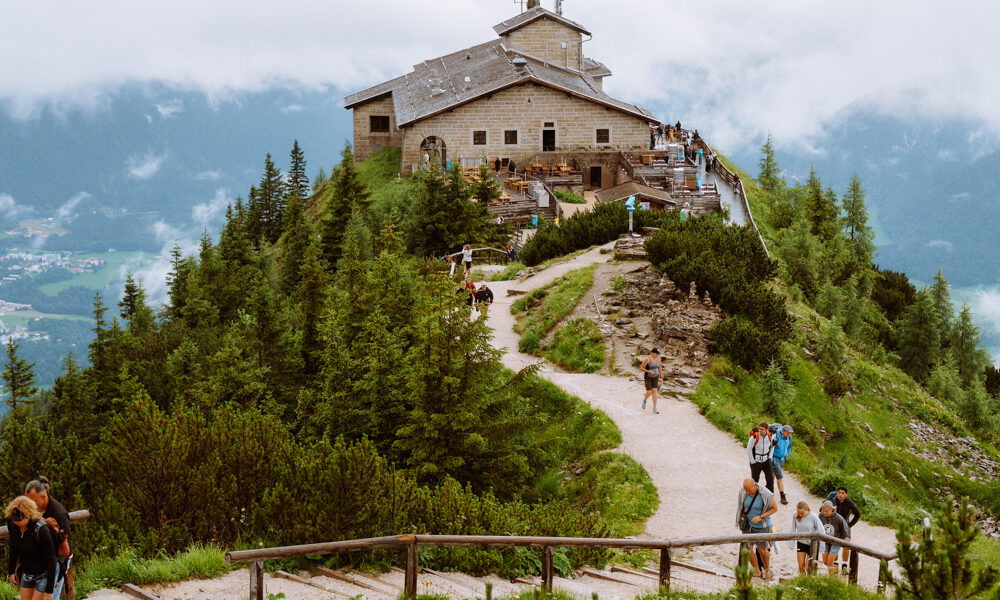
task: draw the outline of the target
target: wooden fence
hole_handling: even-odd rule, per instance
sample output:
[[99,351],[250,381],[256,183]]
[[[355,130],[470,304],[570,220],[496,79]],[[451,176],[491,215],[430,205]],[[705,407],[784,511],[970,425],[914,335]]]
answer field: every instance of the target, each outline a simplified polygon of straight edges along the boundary
[[[553,549],[571,547],[636,550],[646,549],[659,551],[659,586],[666,591],[670,590],[671,549],[714,545],[735,544],[745,545],[754,542],[809,541],[811,549],[811,564],[814,569],[819,557],[820,542],[828,542],[852,550],[851,583],[857,582],[857,567],[853,558],[859,553],[887,562],[896,559],[896,553],[886,553],[823,534],[803,533],[773,533],[665,540],[518,536],[430,535],[403,535],[260,549],[226,552],[226,563],[250,563],[250,600],[264,600],[263,563],[268,560],[376,549],[403,548],[405,555],[404,595],[411,598],[417,596],[418,546],[536,547],[541,549],[541,586],[547,592],[551,592],[554,576]],[[885,593],[886,569],[879,567],[878,588],[880,593]]]
[[[64,593],[60,596],[68,600],[74,600],[75,596],[75,586],[73,580],[73,575],[74,571],[71,563],[66,579],[64,587]],[[71,523],[76,523],[86,521],[90,519],[90,512],[85,510],[74,511],[69,513],[69,518]],[[5,540],[9,539],[9,535],[8,526],[0,526],[0,540]]]

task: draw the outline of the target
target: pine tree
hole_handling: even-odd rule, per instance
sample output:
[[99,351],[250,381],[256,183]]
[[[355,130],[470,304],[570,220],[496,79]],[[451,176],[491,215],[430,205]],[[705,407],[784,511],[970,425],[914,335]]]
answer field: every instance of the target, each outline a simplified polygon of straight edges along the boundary
[[298,286],[300,279],[300,272],[305,253],[315,237],[313,224],[306,215],[301,201],[297,198],[290,198],[286,209],[284,229],[284,245],[281,260],[281,286],[286,295],[291,295]]
[[18,356],[18,344],[11,335],[7,343],[6,365],[0,375],[3,381],[4,389],[7,394],[4,402],[10,407],[12,418],[17,419],[24,418],[27,414],[28,402],[37,391],[35,380],[34,363],[29,363]]
[[370,203],[370,194],[362,182],[355,166],[350,144],[343,149],[341,162],[336,168],[331,178],[331,195],[325,218],[321,226],[323,255],[329,269],[336,270],[342,250],[341,247],[347,225],[356,206],[366,212]]
[[818,278],[823,250],[819,242],[810,232],[810,225],[808,221],[800,218],[789,228],[782,233],[779,251],[786,264],[789,277],[791,281],[799,286],[810,300],[816,297],[819,290],[820,282]]
[[166,276],[166,280],[168,301],[166,311],[167,317],[178,317],[186,301],[187,278],[191,265],[183,256],[179,245],[175,243],[171,251],[171,269]]
[[420,192],[413,207],[408,235],[408,247],[411,253],[421,256],[432,256],[451,248],[456,248],[476,240],[488,222],[489,216],[485,203],[470,202],[470,191],[464,180],[460,167],[456,166],[448,174],[441,174],[436,171],[422,171],[417,175],[420,186]]
[[269,152],[265,160],[265,167],[257,191],[257,200],[260,206],[261,234],[266,241],[272,244],[277,241],[281,234],[285,201],[285,185],[281,172],[275,165]]
[[897,549],[898,561],[904,576],[900,577],[890,574],[890,581],[896,585],[898,600],[996,600],[1000,595],[1000,573],[996,566],[976,566],[970,553],[973,543],[981,533],[973,510],[967,500],[962,500],[956,513],[953,507],[954,500],[948,497],[942,504],[942,510],[935,516],[933,530],[923,532],[919,539],[909,521],[904,521],[897,533]]
[[925,290],[917,293],[916,301],[905,310],[898,327],[900,367],[918,382],[926,381],[940,355],[941,347],[941,327],[931,294]]
[[842,328],[835,318],[821,333],[819,338],[818,359],[820,364],[823,368],[825,377],[824,388],[828,393],[838,395],[846,391],[848,383],[846,378],[843,374],[847,353],[847,348]]
[[306,161],[303,153],[296,138],[293,143],[293,147],[290,153],[290,165],[285,186],[286,190],[285,207],[293,200],[297,200],[304,205],[307,198],[310,187],[310,183],[306,171]]
[[128,324],[128,329],[131,333],[140,335],[149,332],[153,324],[153,317],[152,310],[145,301],[146,295],[142,285],[134,280],[131,273],[128,273],[125,280],[123,297],[119,304],[121,318]]
[[875,248],[874,241],[875,234],[873,230],[868,224],[868,217],[865,202],[865,192],[861,184],[858,174],[854,172],[847,191],[842,199],[844,214],[844,231],[853,253],[858,263],[862,265],[870,265]]
[[964,304],[952,329],[951,352],[960,375],[963,387],[968,388],[973,382],[982,380],[987,366],[990,362],[990,358],[987,352],[980,347],[980,331],[972,321],[971,310],[967,304]]
[[319,372],[321,347],[319,329],[327,297],[328,277],[323,267],[320,247],[317,241],[313,241],[306,250],[300,268],[299,285],[295,292],[296,311],[299,333],[298,337],[299,353],[302,358],[305,373],[313,375]]
[[318,192],[327,179],[327,175],[324,169],[321,167],[314,177],[311,188],[313,193]]
[[939,269],[930,288],[930,292],[934,307],[937,320],[941,334],[941,343],[943,347],[948,347],[951,342],[954,317],[954,308],[950,296],[950,286],[943,276],[943,271]]
[[769,192],[774,192],[778,190],[780,185],[779,170],[775,156],[772,135],[768,133],[767,140],[761,149],[761,158],[759,162],[759,169],[758,182],[763,190]]
[[772,360],[768,367],[760,376],[760,381],[764,412],[773,417],[780,419],[785,412],[789,401],[794,397],[795,389],[787,380],[779,365]]

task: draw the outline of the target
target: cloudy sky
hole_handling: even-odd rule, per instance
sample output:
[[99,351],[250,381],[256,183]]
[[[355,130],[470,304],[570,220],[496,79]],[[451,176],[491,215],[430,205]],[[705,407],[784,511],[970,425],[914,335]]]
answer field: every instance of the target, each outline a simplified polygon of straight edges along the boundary
[[[896,115],[959,118],[981,121],[994,136],[1000,131],[1000,76],[1000,36],[995,35],[1000,3],[845,0],[834,2],[715,0],[709,2],[564,0],[564,13],[595,33],[584,52],[608,64],[616,75],[609,80],[608,91],[624,99],[656,106],[684,106],[687,115],[709,125],[719,143],[734,143],[771,130],[779,140],[808,148],[822,134],[821,125],[849,106],[864,106]],[[59,111],[100,110],[119,85],[153,80],[221,99],[232,93],[293,85],[354,90],[405,72],[416,62],[493,38],[492,25],[519,12],[512,0],[395,0],[332,1],[182,0],[161,2],[0,0],[0,106],[18,119],[32,118],[46,104]],[[135,177],[143,176],[143,163],[135,164]]]

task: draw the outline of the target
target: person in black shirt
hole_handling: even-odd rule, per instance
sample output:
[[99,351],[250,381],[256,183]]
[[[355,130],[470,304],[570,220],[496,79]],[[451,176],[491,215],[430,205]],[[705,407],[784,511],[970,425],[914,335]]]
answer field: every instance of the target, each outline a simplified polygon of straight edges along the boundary
[[[838,488],[836,497],[832,500],[837,512],[847,521],[848,527],[846,541],[851,541],[851,528],[860,520],[861,514],[859,509],[855,503],[849,498],[849,494],[846,487],[842,486]],[[849,563],[850,551],[848,548],[842,548],[842,558],[845,570]]]
[[12,584],[21,587],[21,600],[52,600],[52,595],[56,572],[56,551],[50,528],[41,517],[41,513],[35,503],[26,496],[19,496],[10,503],[5,512],[9,535],[9,579]]
[[33,500],[42,513],[42,517],[50,526],[57,552],[57,570],[56,581],[54,585],[53,600],[59,600],[65,584],[72,585],[72,580],[68,575],[71,554],[69,541],[70,529],[70,520],[68,511],[60,502],[50,497],[48,493],[50,487],[48,478],[41,476],[26,485],[25,496]]

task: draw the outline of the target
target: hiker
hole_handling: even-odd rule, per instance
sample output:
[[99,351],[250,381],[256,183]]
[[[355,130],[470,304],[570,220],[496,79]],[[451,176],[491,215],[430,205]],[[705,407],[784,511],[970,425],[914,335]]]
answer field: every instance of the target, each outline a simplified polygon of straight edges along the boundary
[[500,171],[502,166],[502,162],[500,157],[498,156],[494,162],[493,166],[496,174],[499,174]]
[[[849,529],[847,521],[839,514],[835,511],[835,507],[831,501],[828,500],[823,502],[821,509],[820,520],[823,524],[824,528],[824,532],[828,535],[841,539],[848,539]],[[841,546],[827,542],[823,542],[823,563],[828,567],[830,575],[837,575],[837,565],[834,563],[841,550]]]
[[690,215],[691,211],[691,206],[689,202],[685,202],[682,207],[680,214],[680,218],[681,222],[685,222]]
[[5,513],[9,535],[9,581],[20,589],[21,600],[51,600],[57,569],[56,549],[50,528],[43,519],[36,503],[26,496],[18,496],[7,507]]
[[462,258],[466,273],[471,272],[472,266],[472,258],[473,254],[470,244],[463,245],[462,254]]
[[772,461],[772,468],[778,490],[780,494],[780,500],[781,504],[788,504],[784,491],[783,478],[783,466],[790,452],[793,440],[792,435],[794,431],[791,425],[786,424],[778,429]]
[[506,244],[506,254],[508,263],[513,261],[516,256],[516,249],[510,244]]
[[449,275],[450,277],[454,275],[456,264],[454,258],[451,254],[446,252],[444,256],[445,261],[449,266]]
[[774,490],[774,477],[771,458],[774,452],[774,441],[767,422],[761,422],[757,428],[751,431],[746,448],[749,459],[752,479],[758,482],[762,473],[764,474],[767,489],[773,494]]
[[662,362],[660,358],[660,353],[657,348],[653,348],[650,353],[643,361],[640,367],[644,374],[645,392],[642,403],[642,409],[645,410],[648,400],[651,396],[654,414],[659,414],[657,406],[657,397],[658,389],[662,376]]
[[70,518],[67,509],[58,501],[50,497],[48,492],[50,488],[48,479],[42,475],[31,481],[26,485],[24,494],[33,501],[42,513],[42,517],[50,527],[57,553],[57,568],[56,581],[54,585],[53,600],[59,600],[64,587],[72,585],[72,580],[68,573],[71,562],[71,555],[69,539],[70,535]]
[[[849,493],[846,487],[842,486],[837,489],[836,495],[831,500],[838,514],[844,518],[847,523],[848,528],[847,530],[846,541],[850,541],[853,526],[860,520],[861,514],[859,509],[856,504],[849,497]],[[842,553],[842,570],[846,573],[849,569],[850,548],[843,548]]]
[[[792,519],[791,533],[826,533],[822,523],[816,514],[812,513],[808,503],[804,501],[799,501],[796,507],[796,513]],[[792,549],[796,548],[799,574],[809,573],[809,558],[811,550],[810,541],[792,540],[788,543]]]
[[488,307],[493,302],[494,298],[492,291],[487,286],[485,280],[475,294],[474,298],[478,308],[485,317]]
[[[737,514],[737,526],[745,534],[758,534],[769,533],[771,529],[771,523],[770,516],[777,512],[772,493],[766,489],[761,487],[751,479],[747,477],[744,481],[738,497]],[[770,578],[770,557],[768,549],[769,541],[750,542],[751,549],[756,551],[750,552],[750,562],[759,576],[766,580]]]

